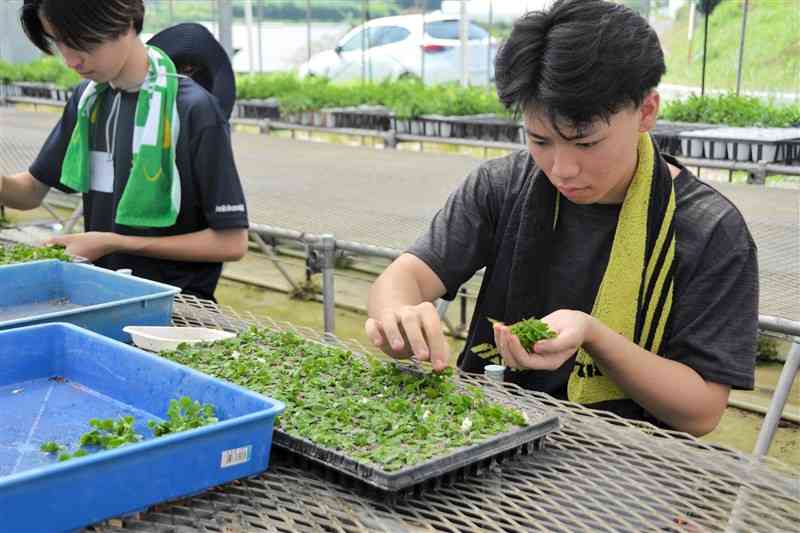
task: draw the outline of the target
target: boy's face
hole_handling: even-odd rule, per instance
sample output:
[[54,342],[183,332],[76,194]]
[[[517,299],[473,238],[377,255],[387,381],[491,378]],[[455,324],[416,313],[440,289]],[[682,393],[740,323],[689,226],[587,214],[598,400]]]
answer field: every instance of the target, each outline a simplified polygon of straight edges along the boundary
[[[64,63],[70,68],[76,71],[81,77],[92,80],[98,83],[104,83],[117,78],[128,60],[133,42],[137,37],[132,27],[128,32],[113,40],[105,41],[98,45],[92,47],[87,51],[76,50],[55,39],[51,39],[62,56]],[[52,36],[57,34],[48,20],[42,17],[42,24],[48,35]]]
[[610,121],[596,120],[589,126],[578,131],[563,127],[559,128],[564,137],[557,132],[548,118],[542,114],[528,113],[525,119],[529,150],[535,161],[562,195],[576,204],[621,204],[637,165],[637,150],[640,133],[650,130],[654,126],[659,104],[658,92],[652,91],[638,108],[628,107],[611,116]]

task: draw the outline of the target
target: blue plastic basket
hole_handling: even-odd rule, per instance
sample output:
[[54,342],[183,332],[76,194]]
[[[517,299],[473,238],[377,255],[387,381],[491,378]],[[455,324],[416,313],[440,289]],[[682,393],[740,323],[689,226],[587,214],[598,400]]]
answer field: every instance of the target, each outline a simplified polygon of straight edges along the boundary
[[[274,418],[284,410],[284,404],[69,324],[45,324],[0,332],[0,531],[63,531],[78,528],[115,516],[139,510],[156,503],[182,497],[231,480],[260,473],[267,468],[272,441]],[[137,420],[136,431],[149,440],[60,462],[53,455],[40,452],[41,444],[51,440],[74,449],[81,434],[89,430],[90,418],[116,418],[130,414]],[[165,418],[169,400],[183,396],[215,406],[218,423],[153,439],[146,420]]]
[[175,287],[85,264],[68,263],[55,260],[46,260],[0,267],[0,330],[49,322],[68,322],[112,338],[126,342],[130,341],[130,336],[121,329],[127,325],[166,325],[170,323],[174,296],[181,290]]

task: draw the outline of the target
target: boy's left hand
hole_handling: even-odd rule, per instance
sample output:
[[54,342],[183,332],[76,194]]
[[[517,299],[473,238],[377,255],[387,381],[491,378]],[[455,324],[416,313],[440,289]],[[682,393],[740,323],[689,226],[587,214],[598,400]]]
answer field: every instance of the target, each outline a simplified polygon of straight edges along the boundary
[[45,245],[60,245],[65,246],[67,254],[84,258],[92,262],[117,250],[115,243],[117,235],[110,232],[87,232],[81,233],[55,236],[45,241]]
[[506,365],[512,368],[521,369],[554,370],[560,367],[588,340],[594,319],[589,315],[580,311],[566,310],[562,309],[554,312],[541,319],[551,327],[557,334],[555,338],[539,341],[533,347],[533,351],[529,353],[523,348],[518,338],[511,333],[509,326],[497,323],[494,327],[495,344]]

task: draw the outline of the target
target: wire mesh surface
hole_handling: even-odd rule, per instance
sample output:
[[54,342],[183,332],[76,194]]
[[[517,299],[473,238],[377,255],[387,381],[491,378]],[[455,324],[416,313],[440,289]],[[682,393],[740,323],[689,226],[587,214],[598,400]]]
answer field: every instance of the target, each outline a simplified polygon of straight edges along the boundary
[[[737,452],[707,445],[684,434],[661,430],[649,425],[627,421],[610,414],[596,412],[511,385],[486,381],[482,376],[459,375],[463,382],[483,387],[490,398],[530,411],[547,409],[560,415],[563,429],[548,436],[546,447],[530,456],[511,459],[477,477],[465,477],[449,487],[427,492],[389,507],[332,482],[321,473],[309,471],[275,459],[266,474],[215,488],[190,498],[158,506],[135,516],[94,526],[93,530],[107,532],[122,530],[165,532],[314,531],[360,532],[365,531],[480,531],[503,532],[536,531],[739,531],[795,531],[800,508],[800,471],[771,459],[762,462]],[[336,343],[360,354],[365,352],[361,345],[324,336],[318,332],[267,319],[255,319],[189,296],[178,296],[174,311],[175,325],[202,325],[236,331],[253,324],[296,332],[309,340]]]

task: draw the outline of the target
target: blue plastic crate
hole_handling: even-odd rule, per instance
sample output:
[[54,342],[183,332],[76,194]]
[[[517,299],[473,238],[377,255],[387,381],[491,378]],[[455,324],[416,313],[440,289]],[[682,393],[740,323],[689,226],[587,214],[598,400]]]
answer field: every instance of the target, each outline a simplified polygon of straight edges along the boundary
[[130,336],[121,329],[127,325],[166,325],[170,323],[174,296],[181,290],[175,287],[85,264],[68,263],[55,260],[46,260],[0,267],[0,330],[17,327],[52,322],[68,322],[112,338],[126,342],[130,341]]
[[[258,474],[267,468],[272,441],[274,418],[284,410],[284,404],[69,324],[45,324],[0,332],[0,531],[63,531],[78,528],[121,514],[140,510],[158,502],[178,498],[242,477]],[[148,438],[142,442],[61,462],[51,454],[40,452],[41,444],[51,440],[74,449],[81,434],[89,430],[90,418],[116,418],[127,415],[135,416],[137,432]],[[169,400],[183,396],[214,405],[220,422],[188,431],[154,438],[145,421],[165,418]]]

